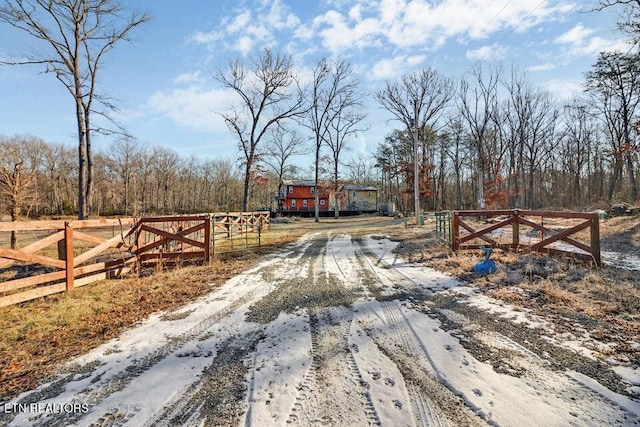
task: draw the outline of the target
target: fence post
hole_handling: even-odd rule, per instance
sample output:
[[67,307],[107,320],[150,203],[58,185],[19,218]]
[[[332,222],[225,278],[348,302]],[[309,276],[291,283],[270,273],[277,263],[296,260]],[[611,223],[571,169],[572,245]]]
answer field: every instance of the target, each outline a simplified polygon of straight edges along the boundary
[[74,289],[74,261],[73,238],[73,228],[69,222],[65,222],[64,234],[65,248],[65,266],[66,288],[67,293],[68,292]]
[[447,231],[446,229],[447,238],[449,241],[449,248],[452,248],[453,237],[452,228],[452,215],[451,211],[447,211]]
[[136,222],[135,227],[136,227],[135,234],[135,243],[136,265],[137,273],[139,274],[141,273],[142,265],[141,254],[140,249],[142,245],[143,238],[141,229],[143,218],[139,218]]
[[454,211],[453,213],[451,226],[452,230],[451,232],[452,234],[452,251],[456,252],[459,248],[459,213],[458,211]]
[[513,249],[517,252],[519,245],[519,209],[514,209],[513,213],[514,217],[514,220],[512,224],[512,237]]
[[215,255],[216,251],[215,253],[216,247],[215,249],[216,231],[216,220],[215,213],[213,214],[212,223],[211,242],[212,242],[211,247],[212,255],[216,256]]
[[249,244],[249,237],[248,239],[249,231],[249,225],[248,221],[246,222],[245,223],[245,250],[248,250]]
[[211,244],[211,215],[207,215],[205,219],[204,233],[205,247],[205,263],[210,263],[212,245]]
[[601,255],[600,236],[599,227],[599,215],[596,211],[592,213],[590,232],[590,239],[591,253],[597,266],[600,267],[602,266]]

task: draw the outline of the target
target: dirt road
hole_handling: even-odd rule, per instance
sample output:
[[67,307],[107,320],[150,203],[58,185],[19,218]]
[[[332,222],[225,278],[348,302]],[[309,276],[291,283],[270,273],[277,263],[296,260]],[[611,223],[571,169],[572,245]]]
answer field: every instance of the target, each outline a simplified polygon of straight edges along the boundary
[[610,426],[639,425],[640,403],[631,396],[621,378],[594,358],[566,345],[561,337],[551,336],[544,320],[497,302],[428,267],[405,262],[392,251],[396,244],[381,235],[367,235],[336,227],[307,234],[296,243],[262,259],[256,267],[219,286],[212,286],[212,294],[176,312],[157,314],[119,338],[72,362],[56,380],[5,404],[0,416],[0,425],[87,426],[268,425],[317,426],[462,426],[466,425],[535,426]]

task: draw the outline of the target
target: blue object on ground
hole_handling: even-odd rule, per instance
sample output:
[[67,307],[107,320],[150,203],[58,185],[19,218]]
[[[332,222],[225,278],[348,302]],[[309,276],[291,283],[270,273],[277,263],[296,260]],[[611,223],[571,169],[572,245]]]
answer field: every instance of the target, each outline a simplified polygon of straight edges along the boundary
[[490,248],[482,248],[485,253],[485,260],[475,265],[472,270],[473,272],[478,273],[482,275],[486,275],[492,273],[494,273],[497,269],[496,265],[494,261],[490,259],[493,249],[489,247]]
[[483,275],[486,275],[495,272],[497,268],[495,263],[493,260],[489,259],[481,262],[477,264],[473,267],[473,272],[479,273]]

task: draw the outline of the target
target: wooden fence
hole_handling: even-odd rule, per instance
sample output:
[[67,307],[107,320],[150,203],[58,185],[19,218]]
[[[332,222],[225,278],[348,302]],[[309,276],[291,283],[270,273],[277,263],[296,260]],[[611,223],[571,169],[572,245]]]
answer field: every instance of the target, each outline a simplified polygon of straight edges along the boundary
[[[233,214],[212,214],[96,220],[0,222],[0,235],[16,232],[23,246],[16,249],[8,249],[9,239],[0,239],[0,307],[10,305],[83,286],[96,281],[117,276],[125,272],[151,265],[155,267],[183,262],[208,262],[213,252],[214,233],[218,242],[226,238],[232,239],[238,235],[237,229],[241,229],[243,233],[259,233],[269,228],[269,212],[254,212]],[[220,218],[229,218],[231,222],[223,222],[227,235],[220,232]]]
[[[601,258],[599,228],[599,217],[597,213],[566,212],[517,210],[475,211],[453,211],[451,247],[453,251],[491,247],[525,253],[535,252],[554,255],[562,255],[590,261],[601,267]],[[463,218],[485,218],[481,226],[478,222],[472,224]],[[575,235],[588,229],[589,233],[579,241]]]
[[150,265],[162,266],[168,263],[175,264],[185,261],[209,262],[211,251],[211,215],[184,215],[182,216],[144,217],[139,219],[133,229],[137,240],[132,248],[139,266]]
[[0,267],[2,274],[7,280],[0,282],[0,307],[72,289],[111,276],[129,268],[135,257],[127,243],[131,236],[134,219],[100,219],[102,220],[0,222],[0,232],[19,232],[21,240],[28,240],[29,244],[19,249],[0,248]]
[[218,254],[246,250],[252,247],[260,246],[261,242],[261,235],[262,231],[268,229],[270,225],[270,214],[267,210],[257,212],[214,214],[213,221],[212,250],[213,254]]

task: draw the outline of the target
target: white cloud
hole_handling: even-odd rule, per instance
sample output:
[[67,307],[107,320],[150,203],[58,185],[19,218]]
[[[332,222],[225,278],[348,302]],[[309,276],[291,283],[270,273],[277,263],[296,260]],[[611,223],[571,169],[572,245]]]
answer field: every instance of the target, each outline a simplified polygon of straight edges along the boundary
[[[334,52],[339,52],[354,46],[359,48],[379,45],[383,40],[395,47],[406,48],[419,47],[427,49],[436,49],[453,37],[472,40],[485,38],[489,35],[501,30],[524,31],[542,22],[557,19],[573,11],[575,7],[569,4],[548,5],[546,1],[542,4],[537,0],[520,0],[516,2],[509,2],[506,6],[501,2],[489,2],[482,0],[443,0],[436,4],[425,0],[383,0],[376,2],[359,0],[343,14],[336,10],[331,10],[313,20],[312,27],[315,33],[319,35],[325,47]],[[312,31],[299,31],[308,38]]]
[[299,18],[294,14],[290,12],[288,7],[279,0],[274,1],[254,3],[255,9],[238,9],[235,15],[223,19],[219,28],[209,32],[198,32],[189,38],[196,43],[205,45],[214,51],[220,42],[224,48],[240,52],[241,54],[247,55],[257,47],[277,45],[277,31],[292,30],[301,24]]
[[573,28],[557,37],[554,41],[558,44],[566,46],[569,56],[573,57],[590,56],[594,56],[603,51],[616,51],[614,50],[625,51],[629,47],[624,40],[620,39],[609,40],[598,36],[590,36],[594,33],[594,29],[586,28],[579,22]]
[[536,65],[528,67],[527,70],[533,72],[549,71],[552,70],[556,69],[556,65],[551,63],[546,63],[544,64]]
[[253,49],[255,44],[255,40],[250,37],[245,35],[238,38],[234,46],[234,50],[236,50],[245,55],[249,54]]
[[237,15],[232,19],[230,24],[225,27],[228,32],[235,33],[240,32],[247,28],[252,20],[252,15],[250,10],[243,10]]
[[265,16],[264,21],[270,28],[283,29],[291,29],[300,24],[299,18],[294,14],[289,11],[288,7],[285,6],[278,0],[266,3],[270,5],[269,13]]
[[189,40],[194,42],[200,44],[208,45],[213,44],[223,39],[223,33],[218,31],[204,32],[199,31],[193,34],[189,39]]
[[401,55],[391,58],[383,59],[375,63],[369,73],[369,78],[372,80],[385,79],[394,79],[410,72],[414,65],[418,65],[424,62],[427,56],[422,55],[416,55],[412,56]]
[[582,82],[577,80],[559,79],[553,79],[542,83],[543,89],[554,95],[557,99],[561,100],[566,100],[570,99],[577,94],[581,93],[583,90]]
[[184,73],[179,75],[174,79],[174,83],[181,84],[202,83],[204,80],[200,70],[189,73]]
[[499,60],[505,58],[507,51],[505,47],[495,43],[491,45],[486,45],[474,50],[470,50],[466,52],[466,58],[475,61],[488,61]]
[[424,55],[414,55],[416,56],[411,56],[407,58],[407,63],[411,65],[416,65],[422,63],[426,60],[426,56]]
[[371,78],[375,80],[376,79],[391,79],[399,76],[403,74],[402,67],[406,57],[404,56],[399,56],[394,58],[388,59],[383,59],[377,62],[373,67],[371,73]]
[[312,22],[312,34],[319,34],[323,42],[324,46],[333,52],[340,52],[350,48],[360,48],[369,47],[377,44],[376,37],[380,31],[378,21],[372,18],[360,19],[356,21],[353,26],[344,16],[335,10],[331,10],[322,15],[315,18]]
[[146,104],[145,108],[153,114],[168,118],[176,124],[183,127],[200,131],[225,131],[227,126],[217,112],[227,112],[229,100],[233,98],[233,94],[227,90],[204,88],[200,86],[193,85],[185,88],[180,88],[167,91],[157,91],[151,95]]
[[579,23],[568,31],[557,37],[556,40],[557,43],[566,44],[581,44],[594,30],[586,28],[581,24],[583,23]]

